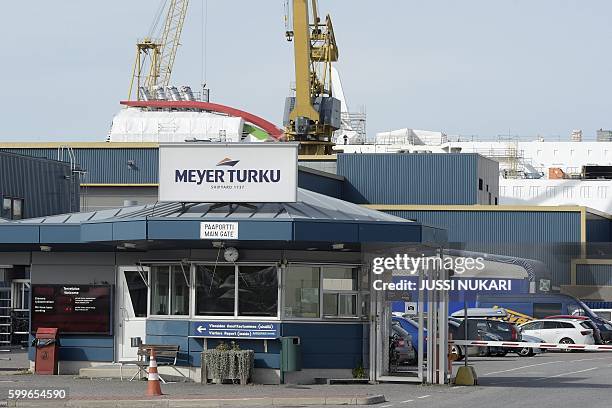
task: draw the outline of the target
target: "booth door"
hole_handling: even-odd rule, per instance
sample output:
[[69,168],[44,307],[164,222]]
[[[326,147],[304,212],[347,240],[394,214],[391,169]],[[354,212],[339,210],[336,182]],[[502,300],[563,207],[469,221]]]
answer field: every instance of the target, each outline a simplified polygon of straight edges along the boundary
[[117,361],[137,360],[137,347],[132,347],[132,339],[140,338],[144,343],[146,334],[147,299],[148,293],[149,269],[145,267],[120,267],[118,271],[117,288],[117,312],[115,338],[116,343]]

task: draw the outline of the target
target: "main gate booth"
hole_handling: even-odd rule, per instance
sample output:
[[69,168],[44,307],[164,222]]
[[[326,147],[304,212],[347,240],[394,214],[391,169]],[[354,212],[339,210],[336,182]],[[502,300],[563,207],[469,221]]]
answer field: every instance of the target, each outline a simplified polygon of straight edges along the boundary
[[[261,195],[247,185],[235,191],[249,190],[241,200],[240,193],[229,198],[217,195],[206,180],[186,173],[179,181],[189,195],[202,188],[212,204],[191,195],[182,200],[163,199],[155,204],[0,223],[0,264],[11,264],[16,257],[27,261],[30,272],[32,305],[29,335],[34,335],[38,327],[60,327],[60,373],[66,374],[93,367],[116,369],[122,361],[133,360],[139,343],[179,346],[177,368],[184,376],[200,382],[201,352],[232,340],[241,348],[255,351],[254,383],[308,383],[323,378],[351,378],[356,369],[365,370],[371,380],[385,381],[394,379],[435,382],[433,367],[443,362],[434,358],[444,346],[427,353],[421,346],[415,371],[408,374],[388,371],[389,302],[381,301],[383,294],[372,289],[373,277],[366,252],[369,244],[385,244],[436,252],[444,243],[446,232],[306,190],[278,185]],[[296,157],[290,155],[286,167],[270,159],[265,149],[277,149],[266,144],[262,147],[221,145],[187,146],[193,153],[175,152],[171,155],[189,166],[189,154],[194,154],[199,167],[220,170],[274,166],[282,171],[295,171]],[[422,343],[426,329],[430,338],[444,338],[442,321],[444,303],[435,298],[421,299],[427,307],[419,307],[420,335],[412,341]],[[281,372],[284,338],[300,345],[301,363],[294,372]],[[160,173],[160,194],[163,194],[163,177]]]

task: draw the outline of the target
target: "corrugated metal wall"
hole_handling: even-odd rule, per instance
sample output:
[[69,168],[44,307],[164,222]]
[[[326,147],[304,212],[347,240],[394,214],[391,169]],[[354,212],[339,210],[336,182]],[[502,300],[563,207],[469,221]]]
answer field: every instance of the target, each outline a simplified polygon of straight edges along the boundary
[[15,198],[20,198],[24,200],[23,212],[24,218],[30,218],[79,211],[79,179],[77,174],[71,174],[70,166],[64,163],[38,159],[7,153],[0,152],[0,196]]
[[581,213],[577,211],[569,212],[535,211],[384,211],[399,217],[416,220],[424,224],[447,229],[448,233],[448,240],[452,248],[539,260],[545,263],[552,277],[554,286],[570,283],[571,259],[580,256],[580,247]]
[[347,179],[345,188],[344,199],[357,203],[364,204],[438,204],[458,205],[478,203],[478,162],[482,157],[476,154],[338,154],[338,175],[343,176]]
[[[91,148],[75,148],[73,151],[78,165],[87,172],[81,181],[86,184],[149,184],[158,182],[158,148],[111,148],[107,149]],[[30,156],[48,158],[54,160],[58,159],[58,149],[42,148],[20,148],[18,149],[2,149],[2,150]],[[64,160],[69,161],[68,155],[64,151]]]
[[587,213],[586,228],[586,234],[587,242],[610,242],[612,237],[612,233],[611,226],[612,221],[610,219],[595,214]]
[[578,264],[576,267],[576,281],[577,285],[600,286],[612,286],[612,265],[598,265]]
[[[112,148],[74,148],[73,151],[78,165],[87,172],[80,181],[84,184],[153,184],[158,183],[158,170],[159,152],[157,148]],[[54,160],[58,160],[58,149],[46,148],[4,148],[0,150],[35,157],[41,157]],[[300,165],[335,174],[336,170],[336,160],[325,161],[317,160],[315,161],[300,161]],[[337,191],[339,182],[325,181],[324,189],[330,192],[332,197],[340,197]],[[312,176],[302,182],[312,185]],[[69,162],[68,153],[64,150],[64,160]],[[128,165],[133,161],[134,165]]]
[[497,161],[481,156],[477,160],[478,166],[478,178],[483,180],[482,187],[482,191],[479,184],[478,195],[478,203],[485,205],[496,205],[496,198],[499,202],[499,164]]

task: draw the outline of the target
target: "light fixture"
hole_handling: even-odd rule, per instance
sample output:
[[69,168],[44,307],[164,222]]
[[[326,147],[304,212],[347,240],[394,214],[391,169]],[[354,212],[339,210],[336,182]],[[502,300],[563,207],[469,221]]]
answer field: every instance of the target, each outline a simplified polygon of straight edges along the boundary
[[132,249],[136,248],[136,244],[135,243],[127,242],[123,244],[123,247],[126,249]]
[[225,247],[224,246],[224,242],[220,241],[213,241],[212,243],[212,247],[217,249]]
[[334,243],[336,244],[332,244],[332,249],[336,250],[340,250],[344,249],[344,244],[342,243]]
[[318,249],[319,248],[313,247],[309,247],[305,249],[308,251],[314,251]]
[[45,245],[41,245],[40,247],[40,251],[43,252],[50,252],[52,251],[52,247],[50,246]]

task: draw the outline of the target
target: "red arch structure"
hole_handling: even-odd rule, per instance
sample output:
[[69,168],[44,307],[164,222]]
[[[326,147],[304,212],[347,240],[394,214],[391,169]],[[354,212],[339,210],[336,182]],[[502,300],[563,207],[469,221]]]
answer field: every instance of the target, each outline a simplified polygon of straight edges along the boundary
[[133,107],[168,109],[195,109],[225,114],[231,116],[240,117],[265,131],[273,138],[280,141],[284,136],[284,132],[272,123],[260,117],[250,113],[224,105],[214,103],[197,101],[175,101],[153,100],[151,101],[120,101],[122,105]]

